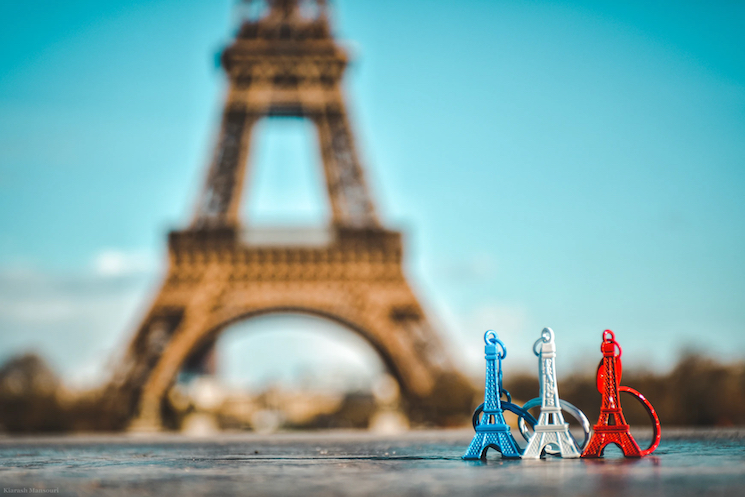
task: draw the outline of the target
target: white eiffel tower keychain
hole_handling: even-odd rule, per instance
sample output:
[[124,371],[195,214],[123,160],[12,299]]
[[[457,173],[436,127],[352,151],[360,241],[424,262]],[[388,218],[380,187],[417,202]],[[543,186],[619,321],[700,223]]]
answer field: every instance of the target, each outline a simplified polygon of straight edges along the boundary
[[[521,457],[525,459],[539,459],[544,452],[548,454],[559,454],[564,458],[579,458],[590,432],[590,424],[583,412],[569,403],[559,399],[555,365],[556,349],[553,330],[549,328],[544,328],[539,339],[534,343],[533,350],[538,357],[540,389],[541,396],[530,401],[523,406],[524,411],[540,405],[541,409],[538,420],[531,437],[524,422],[521,417],[519,424],[520,431],[529,443]],[[569,426],[564,420],[562,409],[568,412],[579,421],[585,434],[584,442],[579,446],[572,436],[569,430]]]

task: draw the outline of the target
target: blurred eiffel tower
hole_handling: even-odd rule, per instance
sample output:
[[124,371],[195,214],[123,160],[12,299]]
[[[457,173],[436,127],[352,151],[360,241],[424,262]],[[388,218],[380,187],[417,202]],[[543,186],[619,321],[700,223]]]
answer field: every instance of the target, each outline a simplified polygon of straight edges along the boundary
[[[402,234],[382,228],[368,190],[348,120],[341,82],[349,58],[330,33],[326,1],[271,0],[245,2],[248,12],[233,43],[222,54],[221,63],[230,80],[216,150],[190,227],[169,234],[169,267],[163,286],[129,345],[124,359],[107,390],[107,400],[119,409],[121,418],[136,428],[157,429],[162,426],[166,392],[183,368],[201,368],[207,363],[217,337],[226,326],[240,319],[271,312],[302,312],[320,316],[342,323],[372,344],[400,385],[404,403],[412,422],[444,423],[469,411],[474,388],[455,368],[445,347],[429,323],[402,270]],[[273,116],[294,116],[308,119],[316,126],[332,214],[328,240],[320,244],[252,243],[252,231],[242,227],[239,214],[252,128],[260,119]]]

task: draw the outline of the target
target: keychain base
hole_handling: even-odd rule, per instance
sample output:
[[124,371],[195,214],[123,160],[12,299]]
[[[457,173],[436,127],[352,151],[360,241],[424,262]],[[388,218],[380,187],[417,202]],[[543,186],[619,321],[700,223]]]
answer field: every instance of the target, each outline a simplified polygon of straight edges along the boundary
[[581,456],[583,458],[597,458],[602,457],[604,449],[607,445],[614,443],[621,449],[625,457],[642,457],[641,449],[631,435],[629,425],[597,425],[593,427],[593,433],[586,447]]
[[520,458],[521,455],[516,442],[511,434],[509,425],[504,424],[496,424],[492,425],[480,425],[476,427],[476,433],[466,453],[462,458],[465,460],[477,460],[485,458],[487,450],[491,447],[497,450],[501,453],[503,458]]
[[580,457],[580,453],[575,444],[569,432],[569,424],[563,424],[561,425],[535,425],[535,432],[532,436],[522,456],[525,459],[539,459],[547,446],[552,445],[557,448],[562,458],[576,458]]

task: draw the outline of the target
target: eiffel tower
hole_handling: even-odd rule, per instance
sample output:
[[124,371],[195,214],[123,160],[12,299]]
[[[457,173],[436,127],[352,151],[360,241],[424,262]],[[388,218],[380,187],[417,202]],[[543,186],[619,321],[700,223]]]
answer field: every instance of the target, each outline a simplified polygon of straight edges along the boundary
[[[169,265],[163,285],[125,352],[125,356],[106,390],[107,405],[116,411],[123,424],[144,429],[162,428],[166,393],[182,369],[203,361],[224,328],[236,321],[268,313],[306,313],[339,322],[363,337],[375,349],[400,385],[405,407],[413,423],[447,423],[468,413],[475,390],[453,364],[443,343],[434,331],[402,271],[403,250],[401,233],[382,228],[367,186],[349,122],[341,82],[349,58],[331,34],[325,0],[269,0],[265,2],[248,2],[250,7],[265,6],[258,15],[244,19],[233,43],[222,52],[221,62],[230,82],[214,154],[190,227],[169,233]],[[304,117],[316,126],[331,209],[330,241],[320,246],[251,244],[251,229],[243,226],[239,214],[252,130],[259,120],[274,116]]]

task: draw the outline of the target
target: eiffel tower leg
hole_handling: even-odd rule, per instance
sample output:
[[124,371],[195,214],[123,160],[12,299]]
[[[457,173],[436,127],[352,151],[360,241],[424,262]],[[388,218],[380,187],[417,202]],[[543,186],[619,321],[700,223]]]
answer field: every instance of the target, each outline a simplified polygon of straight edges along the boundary
[[568,427],[565,427],[565,429],[557,432],[556,434],[557,442],[562,458],[579,458],[580,454],[568,430]]
[[618,438],[618,443],[625,457],[641,457],[641,450],[636,442],[630,434],[627,432],[622,434]]
[[625,457],[641,457],[641,451],[638,445],[628,431],[628,426],[626,425],[616,428],[616,424],[611,431],[602,431],[604,428],[596,428],[584,451],[581,457],[601,457],[606,446],[611,443],[617,444],[622,451]]
[[351,130],[343,106],[328,106],[323,113],[314,118],[318,131],[328,191],[331,203],[334,224],[341,226],[368,227],[375,227],[379,225],[366,183],[363,170],[359,162],[354,145]]
[[198,228],[209,226],[229,225],[234,226],[238,224],[238,220],[251,134],[253,126],[257,120],[257,116],[248,113],[245,109],[228,107],[224,112],[219,140],[215,152],[209,171],[205,188],[198,203],[192,225]]
[[[182,312],[183,318],[176,328],[172,331],[142,389],[139,399],[139,404],[135,420],[129,425],[132,431],[147,431],[162,428],[161,405],[163,397],[176,377],[179,369],[191,353],[203,343],[207,333],[212,327],[212,310],[226,287],[226,281],[229,276],[220,265],[212,264],[205,269],[198,291],[190,292],[190,299],[183,303]],[[173,297],[167,284],[161,291],[160,299],[167,301]]]
[[566,428],[559,427],[555,430],[540,430],[540,427],[532,436],[525,451],[521,457],[525,459],[537,459],[542,456],[546,446],[553,444],[559,448],[560,453],[563,458],[578,458],[580,455]]
[[478,460],[485,456],[486,452],[486,446],[485,442],[487,433],[477,433],[473,438],[468,448],[466,453],[463,457],[464,460]]
[[[122,361],[116,366],[112,379],[103,392],[103,400],[106,412],[111,413],[109,417],[116,423],[111,427],[120,429],[125,427],[122,423],[129,423],[139,407],[140,394],[175,330],[179,327],[183,319],[183,307],[165,304],[158,296],[130,343]],[[140,426],[141,431],[150,431],[158,428],[159,422],[143,421]],[[159,409],[147,408],[148,413],[158,413]]]
[[[175,340],[168,349],[166,349],[150,375],[141,392],[136,417],[129,426],[129,431],[153,431],[162,429],[163,423],[161,412],[161,406],[163,398],[169,387],[176,377],[183,362],[174,359],[180,358],[182,354],[174,353],[174,345],[181,349],[185,344],[185,340]],[[195,316],[187,319],[183,326],[176,330],[176,333],[193,336],[202,334],[205,328],[206,318],[201,316]]]
[[521,453],[513,436],[508,432],[501,432],[496,434],[499,441],[499,445],[501,453],[503,458],[521,458]]
[[466,453],[462,458],[465,460],[476,460],[485,458],[489,447],[494,448],[500,452],[502,457],[506,459],[513,458],[520,458],[520,452],[514,439],[508,432],[483,432],[475,435]]
[[604,449],[608,442],[606,440],[606,434],[602,432],[594,431],[591,436],[588,442],[581,455],[581,457],[586,458],[598,458],[602,456]]
[[523,459],[539,459],[541,456],[544,448],[546,444],[546,433],[542,432],[536,431],[531,437],[525,450],[522,456]]

